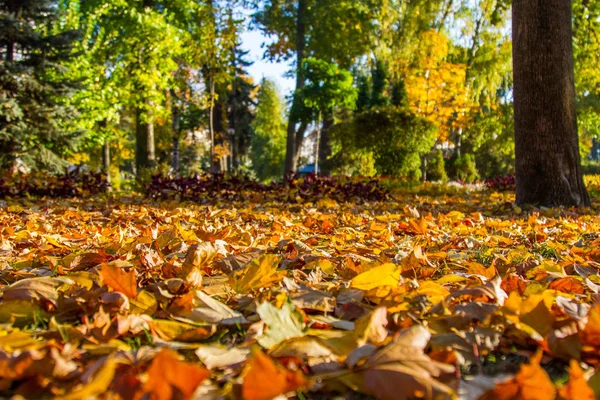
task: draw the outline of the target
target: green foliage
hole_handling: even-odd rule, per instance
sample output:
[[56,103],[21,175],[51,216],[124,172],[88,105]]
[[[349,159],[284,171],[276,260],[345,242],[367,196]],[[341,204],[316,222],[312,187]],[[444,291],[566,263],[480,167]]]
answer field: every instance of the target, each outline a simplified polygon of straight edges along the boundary
[[514,135],[513,112],[512,105],[503,105],[492,111],[481,113],[474,119],[474,123],[466,130],[463,140],[463,149],[474,154],[476,162],[477,168],[482,177],[489,178],[501,175],[509,175],[514,173]]
[[572,1],[573,21],[573,32],[574,34],[573,47],[575,66],[575,80],[577,95],[580,100],[589,96],[598,96],[600,93],[600,75],[597,68],[600,62],[600,5],[599,1],[579,0]]
[[594,141],[600,141],[600,96],[588,96],[583,104],[580,105],[578,112],[579,143],[580,155],[582,160],[585,160],[592,151]]
[[[375,162],[372,151],[368,148],[363,147],[362,143],[358,143],[357,136],[354,130],[354,125],[349,122],[334,125],[332,128],[332,151],[333,155],[330,161],[333,174],[349,176],[355,175],[364,176],[374,176],[378,173],[375,167]],[[344,119],[351,120],[347,114]]]
[[435,140],[436,131],[431,123],[401,108],[390,107],[382,110],[374,109],[357,114],[352,121],[338,125],[335,129],[340,130],[336,135],[349,135],[353,140],[353,148],[371,152],[373,157],[375,170],[378,174],[401,178],[417,179],[421,177],[421,157],[429,152]]
[[306,113],[305,117],[310,121],[316,119],[316,114],[330,112],[336,107],[353,108],[356,103],[357,95],[357,91],[353,84],[353,76],[347,71],[339,68],[336,64],[313,58],[305,59],[302,67],[304,71],[303,75],[306,80],[306,84],[298,93],[306,108]]
[[448,176],[445,169],[445,162],[442,150],[438,149],[433,153],[433,157],[428,161],[427,166],[427,180],[432,181],[439,181],[444,183],[448,181]]
[[[77,50],[81,54],[73,65],[74,77],[83,82],[86,88],[73,99],[73,104],[82,111],[80,126],[88,131],[90,147],[103,143],[106,136],[111,136],[126,111],[135,109],[137,129],[136,156],[138,167],[152,164],[148,159],[148,146],[142,145],[147,139],[146,124],[153,124],[158,135],[163,133],[160,128],[170,125],[172,105],[180,107],[179,118],[197,117],[202,100],[196,89],[199,83],[197,71],[203,63],[214,60],[213,53],[207,55],[207,46],[213,43],[199,38],[206,38],[215,27],[207,23],[211,16],[211,9],[202,2],[195,0],[135,0],[131,1],[115,0],[61,0],[65,23],[70,24],[84,33]],[[192,129],[198,126],[198,118],[178,122],[181,129]],[[113,129],[97,129],[99,121]],[[177,103],[184,98],[186,104]]]
[[386,62],[379,58],[375,62],[375,66],[372,71],[372,92],[370,102],[371,107],[382,108],[388,106],[390,103],[390,99],[387,92],[389,85],[389,70]]
[[451,178],[459,181],[469,183],[473,183],[479,179],[479,174],[476,167],[475,160],[475,155],[466,153],[468,154],[452,155],[454,156],[448,161],[450,161],[449,165],[450,175]]
[[360,112],[364,111],[370,107],[372,87],[371,82],[367,76],[363,74],[359,74],[357,80],[357,86],[358,90],[356,106],[356,111]]
[[256,113],[252,126],[255,135],[252,138],[250,156],[252,163],[252,168],[259,180],[263,181],[272,180],[279,178],[283,175],[286,140],[286,136],[284,112],[284,104],[275,83],[271,80],[263,78],[258,92]]
[[[302,0],[305,6],[305,12],[303,16],[304,31],[306,39],[305,52],[305,57],[313,57],[333,61],[344,68],[349,68],[358,57],[368,52],[373,48],[376,38],[377,27],[376,18],[382,7],[382,2],[378,0]],[[295,56],[297,40],[297,22],[298,0],[251,0],[255,11],[253,15],[253,22],[265,35],[272,35],[274,41],[266,45],[265,56],[273,60],[290,60]]]
[[26,168],[41,169],[52,172],[61,172],[67,164],[64,157],[74,150],[79,143],[80,133],[71,129],[68,123],[77,112],[67,105],[66,101],[76,88],[74,82],[69,80],[64,67],[71,55],[71,46],[77,35],[73,30],[55,34],[51,28],[57,23],[58,17],[57,11],[51,0],[25,1],[0,2],[0,45],[4,58],[0,64],[0,169],[11,168],[21,162]]

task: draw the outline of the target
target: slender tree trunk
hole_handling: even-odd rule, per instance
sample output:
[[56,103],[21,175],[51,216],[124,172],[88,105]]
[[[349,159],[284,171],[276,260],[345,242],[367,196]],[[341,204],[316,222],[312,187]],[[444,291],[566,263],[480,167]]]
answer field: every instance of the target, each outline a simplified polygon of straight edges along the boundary
[[437,29],[437,31],[439,34],[444,27],[446,21],[452,9],[453,3],[454,0],[448,0],[448,1],[444,10]]
[[171,90],[172,104],[172,160],[171,167],[174,175],[179,177],[180,163],[180,116],[179,109],[175,95],[175,91]]
[[321,166],[320,169],[320,174],[323,176],[331,176],[332,172],[332,162],[331,158],[333,150],[332,149],[332,138],[333,116],[331,113],[326,113],[323,119],[320,144],[319,157]]
[[147,149],[148,167],[152,168],[156,167],[155,144],[154,124],[152,120],[148,121],[146,126],[147,134]]
[[294,145],[295,147],[295,153],[293,159],[294,165],[297,166],[299,161],[300,153],[301,150],[304,142],[304,136],[306,131],[308,127],[308,123],[304,122],[303,121],[300,125],[296,134]]
[[[154,128],[154,125],[150,117],[142,118],[142,110],[138,109],[136,111],[136,165],[137,173],[140,173],[143,169],[156,168]],[[151,109],[152,104],[150,104]]]
[[285,166],[284,174],[297,170],[297,164],[300,148],[297,144],[303,140],[297,136],[302,135],[307,128],[296,130],[296,126],[300,119],[300,114],[303,107],[302,101],[297,94],[304,86],[304,80],[302,68],[302,64],[304,60],[305,36],[305,18],[306,0],[299,0],[298,4],[296,26],[296,52],[297,58],[296,63],[296,89],[293,98],[292,104],[288,121],[286,149]]
[[583,181],[581,172],[577,129],[575,97],[572,41],[571,0],[515,0],[513,4],[512,33],[513,40],[515,135],[516,204],[534,204],[544,206],[588,206],[590,202]]
[[103,145],[103,154],[102,158],[103,164],[103,171],[106,175],[106,179],[109,184],[111,183],[111,179],[110,168],[111,164],[110,155],[110,141],[107,137]]
[[[9,36],[8,42],[6,45],[5,61],[8,63],[14,61],[14,57],[15,43],[13,42],[13,38]],[[21,7],[17,6],[18,7],[15,13],[15,18],[20,18],[22,13],[21,11],[22,11]],[[12,36],[12,32],[11,35]]]
[[230,150],[231,154],[230,158],[231,162],[230,169],[232,171],[236,171],[239,167],[240,166],[240,162],[238,158],[239,157],[238,142],[237,137],[234,132],[234,134],[230,140]]
[[136,171],[138,174],[144,169],[148,167],[148,152],[147,147],[148,143],[147,136],[147,126],[145,122],[142,117],[142,109],[136,109],[136,148],[135,155],[136,167]]
[[317,177],[319,174],[319,155],[320,151],[321,131],[321,112],[319,111],[317,123],[317,133],[316,137],[315,156],[315,161],[314,172]]
[[12,62],[14,59],[14,44],[13,42],[9,42],[6,46],[5,61],[8,62]]
[[214,102],[215,88],[213,79],[211,77],[210,88],[210,96],[209,119],[209,127],[211,143],[211,150],[210,171],[212,174],[216,173],[215,164],[215,144],[214,121]]

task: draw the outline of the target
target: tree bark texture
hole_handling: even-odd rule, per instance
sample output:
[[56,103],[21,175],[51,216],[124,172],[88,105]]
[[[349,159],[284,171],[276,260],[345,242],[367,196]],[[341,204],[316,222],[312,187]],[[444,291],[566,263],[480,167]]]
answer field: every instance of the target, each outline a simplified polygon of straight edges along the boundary
[[109,139],[105,139],[105,141],[103,147],[102,159],[103,163],[103,171],[106,175],[106,179],[109,184],[111,183],[110,167],[111,163],[110,156],[110,143]]
[[332,129],[334,122],[333,115],[330,113],[326,113],[323,119],[321,135],[321,142],[319,150],[320,170],[320,174],[323,176],[331,176],[333,167],[333,161],[331,157],[333,153],[332,144]]
[[172,101],[172,160],[171,167],[174,175],[179,177],[180,163],[180,117],[179,108],[176,101],[174,91],[171,91]]
[[154,124],[153,122],[147,122],[146,126],[147,134],[147,149],[148,167],[155,168],[156,166],[155,143]]
[[155,167],[154,133],[154,124],[145,120],[142,115],[142,110],[138,109],[136,111],[136,153],[135,157],[136,161],[136,168],[138,173],[144,169]]
[[572,42],[571,0],[515,0],[512,7],[513,63],[514,76],[516,204],[533,204],[543,206],[589,206],[589,199],[581,173],[576,114]]
[[214,108],[215,86],[213,80],[211,76],[210,87],[210,96],[209,119],[209,130],[211,143],[210,144],[210,152],[211,156],[210,167],[210,171],[212,174],[216,173],[215,158],[215,143],[214,120]]
[[298,3],[296,27],[296,53],[297,57],[296,80],[296,88],[293,99],[288,122],[287,135],[285,165],[284,174],[297,170],[297,162],[299,157],[300,147],[297,143],[302,143],[302,138],[297,137],[301,134],[303,138],[306,127],[296,130],[296,126],[300,119],[300,114],[303,107],[302,101],[297,95],[304,85],[304,80],[302,68],[302,64],[304,60],[304,52],[306,39],[305,36],[305,18],[306,0],[299,0]]

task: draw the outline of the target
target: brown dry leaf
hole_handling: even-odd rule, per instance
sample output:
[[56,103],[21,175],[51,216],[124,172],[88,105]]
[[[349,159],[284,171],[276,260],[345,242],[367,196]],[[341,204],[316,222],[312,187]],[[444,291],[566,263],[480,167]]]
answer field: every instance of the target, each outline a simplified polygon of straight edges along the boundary
[[245,264],[249,262],[253,259],[258,257],[263,253],[260,251],[251,251],[253,252],[243,253],[226,257],[216,262],[215,261],[215,266],[219,268],[223,273],[228,274],[232,273],[243,268]]
[[150,399],[157,400],[170,400],[181,396],[182,399],[190,399],[192,395],[201,382],[210,377],[210,372],[204,368],[194,364],[180,360],[178,354],[168,349],[164,349],[154,357],[148,372],[148,379],[143,389],[150,394]]
[[77,400],[82,399],[97,398],[108,390],[115,374],[117,363],[113,357],[110,356],[99,360],[95,363],[93,363],[83,375],[87,379],[82,386],[76,388],[70,393],[58,398],[61,400]]
[[429,398],[442,395],[452,395],[454,389],[438,380],[444,375],[451,374],[456,370],[453,366],[434,361],[424,354],[424,349],[429,341],[431,334],[422,326],[416,325],[399,335],[394,340],[371,357],[363,366],[365,382],[365,389],[367,393],[383,400],[392,399],[408,399],[421,396]]
[[278,364],[272,359],[261,351],[257,349],[255,349],[246,364],[242,389],[242,395],[245,400],[270,400],[280,395],[300,389],[308,386],[309,382],[300,371],[291,371]]
[[540,363],[543,354],[540,349],[530,360],[530,363],[522,365],[519,371],[514,378],[502,383],[497,384],[495,388],[485,393],[479,400],[554,400],[556,396],[556,391],[555,387],[547,373],[541,368]]
[[63,288],[73,285],[75,282],[67,278],[60,277],[60,278],[42,277],[38,278],[22,279],[6,287],[2,291],[4,301],[15,300],[30,300],[38,302],[48,301],[54,304],[58,301],[59,295]]
[[4,380],[16,380],[34,376],[36,372],[34,363],[40,363],[44,356],[44,354],[35,350],[31,350],[18,353],[12,353],[0,352],[0,378]]
[[192,286],[195,287],[200,287],[202,284],[202,271],[210,266],[214,261],[218,253],[218,249],[210,242],[201,242],[203,243],[191,245],[189,248],[179,276]]
[[362,317],[355,322],[355,328],[354,332],[359,346],[369,343],[377,345],[381,345],[388,336],[388,332],[386,328],[388,324],[387,313],[386,307],[378,307],[369,314]]
[[195,353],[196,355],[208,369],[210,369],[230,367],[234,365],[239,364],[245,361],[249,358],[251,352],[249,348],[239,346],[231,348],[225,348],[221,346],[202,345],[196,349]]
[[569,379],[568,383],[559,389],[559,398],[566,400],[591,400],[595,398],[594,392],[585,379],[585,375],[579,364],[576,360],[570,360]]
[[102,264],[100,273],[102,280],[106,285],[114,290],[122,293],[131,298],[135,298],[137,294],[137,286],[135,272],[133,269],[128,272],[123,271],[120,267],[107,264]]
[[[206,182],[208,191],[196,198],[182,197],[185,202],[153,200],[116,192],[87,199],[2,198],[0,204],[0,396],[44,399],[66,394],[73,398],[195,398],[210,399],[241,397],[244,378],[247,392],[257,398],[279,396],[306,389],[311,375],[318,379],[309,396],[328,398],[336,391],[353,398],[365,392],[381,398],[460,396],[454,370],[477,362],[487,354],[501,354],[510,349],[521,354],[537,341],[550,359],[581,360],[596,369],[600,363],[600,305],[593,306],[600,292],[600,220],[597,198],[589,210],[524,208],[516,215],[512,194],[438,185],[410,194],[391,181],[392,193],[383,201],[355,201],[354,197],[378,188],[373,182],[344,187],[342,196],[327,182],[305,180],[296,188],[253,193],[254,186],[225,177]],[[516,379],[500,362],[494,365],[504,380],[514,378],[504,397],[535,397],[540,393],[527,389],[527,371],[540,372],[539,365],[526,366]],[[566,398],[589,397],[584,375],[574,364],[570,381],[559,393]],[[162,348],[185,352],[187,358],[195,351],[198,358],[188,364],[172,352],[168,362],[186,366],[176,377],[159,368]],[[183,379],[187,367],[196,372],[203,365],[211,368],[209,379],[199,384],[168,383],[165,379]],[[472,400],[502,381],[489,379],[485,385],[471,385],[468,392]],[[600,389],[600,373],[594,373],[587,386]],[[251,342],[270,350],[251,357]],[[187,181],[193,186],[205,187],[201,178]],[[324,191],[313,195],[304,191],[311,186]],[[535,385],[544,383],[534,374]]]

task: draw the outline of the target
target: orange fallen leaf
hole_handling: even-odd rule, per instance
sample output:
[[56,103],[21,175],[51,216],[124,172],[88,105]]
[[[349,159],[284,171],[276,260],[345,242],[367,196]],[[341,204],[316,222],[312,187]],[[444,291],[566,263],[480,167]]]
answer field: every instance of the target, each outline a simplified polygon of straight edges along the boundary
[[120,292],[131,298],[135,298],[137,294],[137,287],[135,273],[133,270],[126,272],[119,267],[113,266],[103,263],[101,267],[100,275],[104,284],[116,291]]
[[596,347],[600,346],[600,303],[596,303],[590,310],[588,314],[588,321],[586,325],[580,334],[581,343],[585,345],[595,346]]
[[144,387],[145,391],[150,393],[150,399],[155,400],[169,400],[175,398],[178,391],[181,395],[182,399],[189,399],[202,381],[209,377],[210,373],[207,369],[191,363],[180,360],[176,352],[166,349],[163,350],[155,356],[148,371],[148,379]]
[[416,220],[410,220],[409,223],[409,227],[408,232],[424,235],[427,234],[428,229],[427,224],[427,220],[426,222],[425,218],[421,217],[418,221]]
[[567,400],[591,400],[595,398],[594,392],[587,382],[583,371],[576,360],[571,360],[569,371],[569,379],[568,383],[559,389],[559,398]]
[[522,295],[527,287],[525,280],[514,274],[510,274],[502,279],[501,288],[508,294],[515,291],[520,295]]
[[246,371],[242,388],[242,395],[245,400],[269,400],[279,395],[307,386],[308,381],[300,371],[291,371],[278,364],[271,358],[259,350],[255,350],[246,365]]
[[564,277],[555,280],[549,285],[548,289],[551,289],[566,293],[575,294],[583,294],[585,291],[585,286],[576,279],[571,277]]
[[485,393],[479,400],[554,400],[556,396],[556,390],[551,380],[546,372],[541,368],[540,363],[543,353],[539,350],[531,359],[529,364],[522,365],[519,371],[513,379],[497,384],[495,388]]

